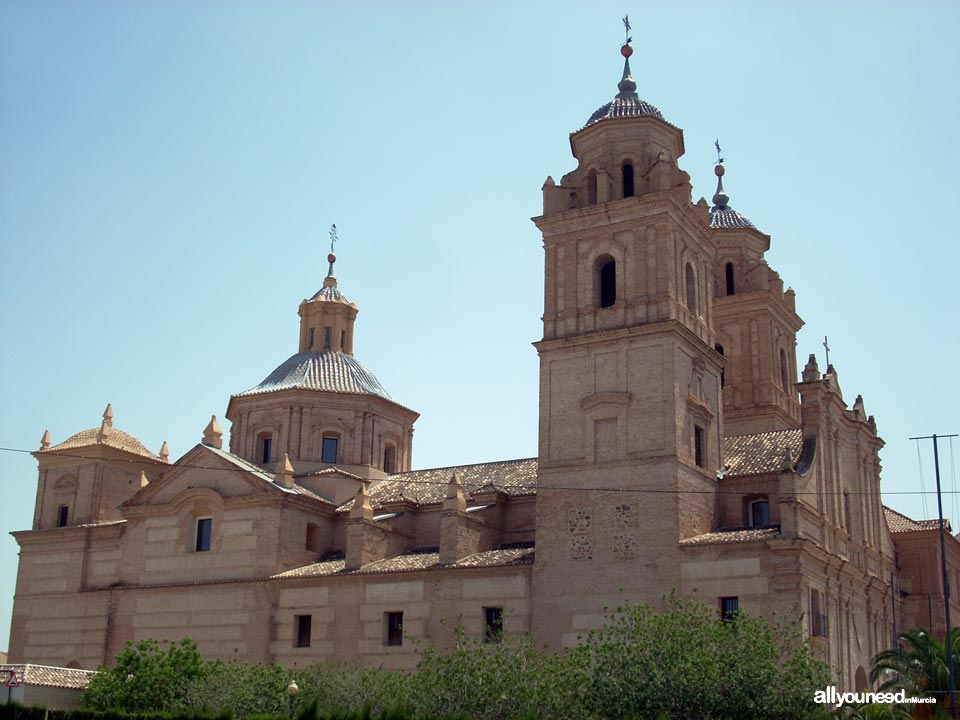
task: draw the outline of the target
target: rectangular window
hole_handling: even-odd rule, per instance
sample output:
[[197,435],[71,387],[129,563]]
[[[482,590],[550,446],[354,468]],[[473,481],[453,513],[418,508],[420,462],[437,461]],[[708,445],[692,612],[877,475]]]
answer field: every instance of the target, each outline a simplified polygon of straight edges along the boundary
[[501,643],[503,634],[503,609],[500,607],[484,607],[484,643]]
[[324,463],[337,463],[338,447],[338,439],[331,437],[324,437],[322,440],[322,454],[321,461]]
[[311,643],[311,639],[312,615],[296,615],[294,618],[294,647],[299,647],[301,648],[310,647]]
[[694,426],[694,450],[695,462],[698,467],[704,467],[704,429],[698,426]]
[[309,331],[309,348],[313,348],[314,347],[315,337],[315,328],[310,328]]
[[197,520],[195,550],[197,552],[204,552],[210,550],[211,544],[212,518],[201,518]]
[[384,615],[384,623],[383,644],[386,646],[401,646],[403,642],[403,612],[386,612]]
[[751,527],[765,527],[770,524],[769,509],[769,501],[762,500],[751,503]]
[[270,463],[272,451],[272,437],[263,437],[262,442],[261,463],[266,464]]
[[340,336],[340,348],[341,352],[346,352],[346,331],[341,329]]
[[739,601],[738,597],[735,596],[731,597],[720,597],[720,604],[721,616],[723,620],[731,620],[739,611]]
[[330,350],[332,342],[332,327],[324,327],[324,343],[323,350]]
[[58,511],[58,520],[57,527],[64,527],[68,525],[69,505],[60,505]]

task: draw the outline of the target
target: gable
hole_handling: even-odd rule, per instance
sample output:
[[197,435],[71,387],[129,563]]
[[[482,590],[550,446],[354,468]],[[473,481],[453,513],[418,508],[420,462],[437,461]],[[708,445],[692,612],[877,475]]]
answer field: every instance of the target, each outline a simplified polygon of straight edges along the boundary
[[174,463],[163,474],[159,479],[150,483],[125,503],[124,507],[173,504],[184,494],[194,494],[201,491],[224,498],[248,497],[256,495],[272,495],[284,492],[272,482],[272,475],[222,450],[203,445],[197,445]]

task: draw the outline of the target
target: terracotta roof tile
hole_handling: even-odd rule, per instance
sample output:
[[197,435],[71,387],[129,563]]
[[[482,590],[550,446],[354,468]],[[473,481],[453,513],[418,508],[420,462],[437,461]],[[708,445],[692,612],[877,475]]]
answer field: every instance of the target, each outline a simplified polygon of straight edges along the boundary
[[77,689],[84,689],[92,677],[96,675],[97,671],[39,665],[29,664],[6,664],[0,665],[0,675],[7,681],[10,676],[10,672],[16,672],[19,681],[27,685]]
[[783,471],[788,451],[791,467],[795,467],[800,458],[803,442],[800,428],[729,437],[724,439],[724,462],[727,468],[726,476],[731,477],[777,473]]
[[37,452],[43,454],[72,449],[79,449],[101,445],[121,450],[148,458],[152,460],[161,461],[160,457],[149,451],[138,439],[123,431],[110,427],[105,437],[100,437],[101,428],[91,428],[75,434],[63,442]]
[[707,533],[683,540],[678,544],[682,546],[739,543],[759,541],[772,539],[780,535],[780,526],[769,526],[761,528],[739,528],[727,530],[723,530]]
[[[889,529],[893,533],[911,532],[931,529],[935,530],[939,529],[939,521],[935,519],[916,521],[888,507],[884,506],[884,512]],[[945,519],[944,522],[946,530],[950,531],[950,525],[949,520]]]
[[[417,505],[439,504],[443,502],[451,475],[456,472],[468,497],[481,491],[499,491],[511,497],[534,494],[536,490],[537,474],[537,459],[531,458],[414,471],[392,475],[372,487],[370,491],[370,501],[374,509],[383,507],[386,503],[407,501]],[[353,499],[342,505],[339,511],[346,512],[352,507]]]
[[535,551],[532,543],[514,543],[497,549],[473,554],[453,563],[445,565],[439,562],[439,548],[426,548],[410,551],[394,557],[373,562],[357,570],[349,571],[345,570],[345,562],[342,558],[322,561],[273,576],[275,578],[296,578],[319,577],[337,574],[375,574],[432,570],[450,568],[469,568],[500,567],[533,564]]

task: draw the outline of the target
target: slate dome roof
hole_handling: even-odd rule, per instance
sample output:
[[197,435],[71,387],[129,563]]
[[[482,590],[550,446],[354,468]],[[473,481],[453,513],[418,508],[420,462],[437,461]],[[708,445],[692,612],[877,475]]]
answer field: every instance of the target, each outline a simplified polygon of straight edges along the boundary
[[616,98],[597,109],[590,117],[584,127],[588,126],[605,119],[612,118],[652,116],[664,121],[662,113],[653,105],[636,97]]
[[247,396],[292,389],[301,389],[345,393],[369,394],[377,396],[392,402],[396,402],[383,387],[373,373],[353,356],[341,352],[327,351],[322,352],[308,351],[291,356],[258,385],[236,396]]
[[745,216],[737,211],[727,206],[712,208],[710,212],[710,228],[747,228],[756,229],[754,224]]

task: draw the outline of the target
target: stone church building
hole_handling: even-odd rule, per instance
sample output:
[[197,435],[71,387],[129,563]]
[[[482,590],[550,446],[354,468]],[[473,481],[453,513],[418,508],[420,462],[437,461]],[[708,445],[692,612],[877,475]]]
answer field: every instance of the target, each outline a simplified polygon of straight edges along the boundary
[[[128,640],[190,636],[206,655],[299,665],[330,659],[411,668],[417,661],[414,639],[446,645],[453,623],[480,639],[530,631],[537,642],[559,649],[602,623],[604,609],[625,599],[657,605],[672,589],[717,607],[717,612],[797,616],[844,688],[864,687],[872,655],[890,645],[897,629],[925,626],[942,631],[935,522],[911,520],[881,505],[877,429],[859,397],[848,407],[834,367],[821,368],[812,354],[798,369],[795,337],[802,324],[793,293],[764,259],[772,239],[729,205],[720,164],[713,204],[692,201],[690,177],[677,164],[684,151],[683,132],[637,94],[626,45],[618,93],[569,136],[576,168],[543,186],[543,213],[535,218],[545,249],[543,337],[535,344],[540,357],[539,445],[534,458],[425,470],[412,470],[413,428],[419,414],[394,399],[353,352],[358,307],[338,287],[332,254],[322,288],[299,305],[300,331],[289,356],[259,384],[228,399],[229,444],[213,417],[199,444],[173,463],[117,427],[109,405],[99,425],[54,445],[47,432],[38,451],[39,479],[33,528],[13,533],[21,548],[9,660],[90,669],[109,662]],[[950,537],[951,564],[960,569],[960,543]]]

